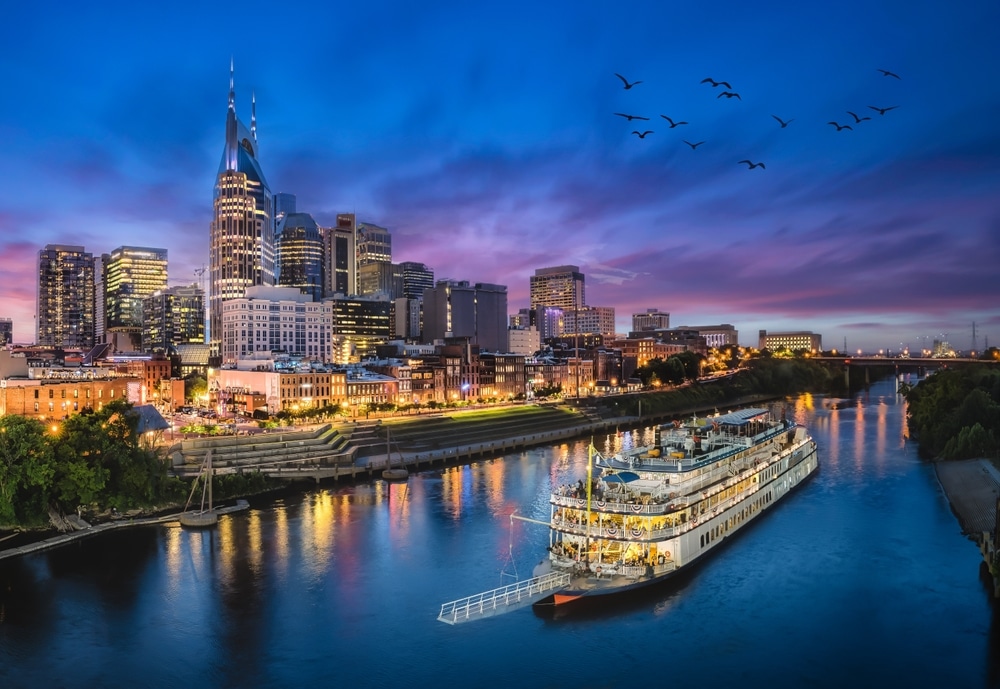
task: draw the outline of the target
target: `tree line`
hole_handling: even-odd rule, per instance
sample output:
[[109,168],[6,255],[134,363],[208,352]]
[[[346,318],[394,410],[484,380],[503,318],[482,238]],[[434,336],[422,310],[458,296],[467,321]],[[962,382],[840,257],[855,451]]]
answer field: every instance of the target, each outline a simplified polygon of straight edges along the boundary
[[88,408],[60,422],[48,425],[36,419],[15,415],[0,416],[0,526],[39,526],[48,522],[50,510],[63,513],[75,512],[82,506],[98,505],[106,509],[124,510],[174,502],[185,499],[185,483],[168,475],[166,463],[151,449],[143,447],[138,429],[139,416],[127,401],[115,401],[98,410]]
[[1000,458],[1000,370],[991,366],[975,366],[964,368],[951,368],[939,370],[915,386],[905,388],[904,392],[908,405],[907,413],[910,435],[917,439],[922,457],[939,459]]

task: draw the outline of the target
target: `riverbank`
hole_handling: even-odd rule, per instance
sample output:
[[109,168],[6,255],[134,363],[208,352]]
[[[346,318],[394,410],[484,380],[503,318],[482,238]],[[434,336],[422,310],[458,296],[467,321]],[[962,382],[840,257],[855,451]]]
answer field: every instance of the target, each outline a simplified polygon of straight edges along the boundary
[[956,461],[937,461],[934,466],[939,483],[965,535],[978,545],[985,564],[993,577],[994,587],[994,597],[1000,597],[1000,573],[998,569],[997,506],[1000,499],[1000,471],[988,458]]

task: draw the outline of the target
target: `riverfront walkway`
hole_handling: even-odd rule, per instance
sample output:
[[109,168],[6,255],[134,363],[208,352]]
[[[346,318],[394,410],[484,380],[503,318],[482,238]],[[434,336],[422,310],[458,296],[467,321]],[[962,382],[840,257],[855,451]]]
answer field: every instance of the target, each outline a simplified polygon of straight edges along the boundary
[[[0,560],[12,557],[16,557],[57,547],[87,537],[122,528],[178,522],[184,511],[165,515],[141,518],[122,518],[92,526],[78,519],[72,521],[80,525],[77,530],[57,535],[46,539],[23,545],[0,550]],[[220,515],[245,510],[250,506],[246,500],[238,500],[234,506],[215,508],[214,512]]]
[[942,461],[935,463],[938,479],[965,534],[977,542],[981,541],[983,532],[993,532],[996,525],[997,501],[1000,497],[1000,471],[987,459],[974,459],[959,461]]

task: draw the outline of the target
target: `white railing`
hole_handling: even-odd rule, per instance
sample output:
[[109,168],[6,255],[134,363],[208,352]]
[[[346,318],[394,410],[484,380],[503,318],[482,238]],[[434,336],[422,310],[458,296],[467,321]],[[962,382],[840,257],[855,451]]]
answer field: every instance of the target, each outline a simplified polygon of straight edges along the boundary
[[551,572],[544,575],[443,604],[437,620],[453,624],[497,613],[502,609],[539,600],[551,592],[564,588],[570,584],[570,574],[562,572]]

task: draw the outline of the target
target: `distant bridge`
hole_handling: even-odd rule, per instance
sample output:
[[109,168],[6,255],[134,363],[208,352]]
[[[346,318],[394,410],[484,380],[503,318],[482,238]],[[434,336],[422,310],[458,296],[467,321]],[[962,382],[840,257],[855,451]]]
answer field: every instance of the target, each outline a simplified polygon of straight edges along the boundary
[[874,356],[815,356],[810,358],[814,360],[833,364],[840,363],[851,366],[885,367],[908,368],[938,368],[973,365],[1000,364],[999,360],[991,360],[951,357],[896,357]]

